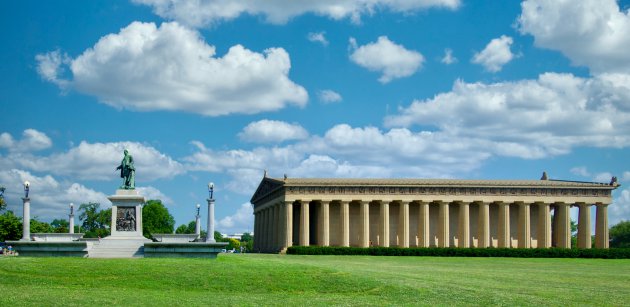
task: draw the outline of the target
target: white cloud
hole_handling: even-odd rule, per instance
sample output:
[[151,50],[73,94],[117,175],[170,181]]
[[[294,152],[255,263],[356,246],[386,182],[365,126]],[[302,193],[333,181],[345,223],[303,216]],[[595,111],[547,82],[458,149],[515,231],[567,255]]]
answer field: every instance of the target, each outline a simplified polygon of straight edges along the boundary
[[68,81],[60,78],[60,77],[64,72],[64,66],[70,64],[71,60],[67,54],[61,54],[61,51],[57,50],[44,54],[38,54],[35,58],[38,63],[37,71],[41,77],[45,80],[53,83],[57,85],[63,89],[68,85]]
[[599,173],[594,176],[593,181],[596,182],[608,183],[612,180],[610,179],[614,176],[609,172],[601,172],[603,173]]
[[616,0],[547,1],[543,0],[528,0],[521,3],[522,12],[518,19],[518,25],[520,33],[534,36],[536,46],[559,51],[566,55],[576,65],[583,65],[589,67],[594,73],[611,72],[618,72],[627,73],[630,69],[630,15],[628,11],[622,12]]
[[626,188],[619,192],[619,196],[613,199],[613,204],[608,207],[609,221],[609,226],[613,226],[623,220],[630,221],[630,188]]
[[442,59],[441,58],[441,62],[447,65],[453,64],[457,62],[458,60],[457,58],[452,55],[452,50],[448,48],[446,50],[445,48],[445,53]]
[[379,82],[383,83],[387,83],[397,78],[401,78],[410,76],[420,69],[424,59],[423,55],[417,51],[409,50],[391,41],[385,36],[380,36],[376,42],[371,43],[361,46],[357,46],[354,38],[349,39],[352,50],[349,58],[356,64],[372,71],[377,71],[382,73]]
[[39,177],[27,171],[16,169],[0,170],[0,182],[7,185],[5,194],[8,205],[8,209],[13,211],[18,215],[22,216],[22,201],[20,198],[24,196],[23,185],[21,184],[25,181],[30,181],[30,189],[29,196],[31,200],[31,217],[37,217],[41,220],[66,219],[69,212],[69,204],[74,203],[78,209],[79,204],[90,202],[96,202],[100,203],[102,208],[106,208],[112,206],[105,194],[88,188],[78,183],[66,182],[60,182],[50,175]]
[[511,52],[510,47],[514,41],[510,36],[501,35],[503,36],[491,40],[481,52],[475,53],[472,60],[473,63],[482,65],[488,71],[493,72],[497,72],[501,70],[503,66],[509,62],[514,58],[514,54]]
[[300,140],[308,137],[308,132],[303,127],[298,124],[292,124],[281,121],[269,120],[264,119],[259,121],[248,124],[238,136],[243,140],[258,143],[279,143],[290,140]]
[[570,169],[570,172],[573,174],[583,177],[588,177],[590,176],[590,172],[588,170],[585,166],[578,166],[580,167],[575,167]]
[[4,133],[0,134],[0,148],[7,148],[11,152],[26,152],[37,151],[41,150],[46,149],[52,146],[52,141],[45,133],[32,129],[23,130],[22,139],[18,141],[14,140],[12,136],[8,133]]
[[395,126],[428,125],[437,127],[440,132],[465,142],[469,139],[477,139],[489,142],[489,150],[499,155],[527,158],[539,158],[568,153],[574,146],[607,147],[621,148],[630,145],[630,114],[625,101],[620,101],[615,91],[623,91],[619,87],[599,77],[589,79],[579,78],[569,74],[544,73],[536,80],[524,80],[512,82],[502,82],[493,84],[456,82],[450,92],[438,94],[434,98],[414,101],[410,106],[400,109],[398,115],[386,117],[385,126]]
[[620,181],[630,181],[630,171],[624,171],[622,177],[621,175]]
[[136,187],[136,189],[139,193],[139,194],[144,196],[146,200],[161,200],[164,205],[171,206],[175,205],[174,201],[170,197],[166,195],[158,189],[154,187],[150,186],[145,186],[147,187]]
[[119,177],[119,172],[115,170],[122,158],[124,149],[128,149],[134,160],[136,171],[136,181],[143,182],[163,178],[170,178],[186,171],[180,163],[161,153],[153,147],[139,143],[131,142],[97,143],[90,143],[83,141],[78,146],[70,148],[67,152],[55,153],[48,156],[39,156],[16,153],[7,155],[3,160],[6,167],[13,168],[17,167],[38,172],[49,172],[54,175],[67,176],[80,179],[103,180],[110,180]]
[[263,15],[269,23],[283,24],[293,17],[309,13],[328,17],[337,20],[349,18],[355,23],[359,23],[362,15],[371,15],[378,11],[388,11],[404,13],[409,13],[428,8],[437,7],[452,9],[458,8],[461,0],[323,0],[314,1],[310,0],[294,0],[290,1],[278,0],[259,0],[241,1],[219,0],[183,1],[171,0],[132,0],[136,3],[151,6],[154,13],[164,18],[175,20],[193,27],[211,26],[223,21],[228,21],[236,18],[243,14],[254,15]]
[[312,42],[315,42],[323,44],[321,45],[327,46],[329,43],[326,38],[325,36],[325,32],[312,32],[308,34],[307,39]]
[[342,101],[342,96],[338,93],[332,90],[322,90],[318,92],[318,94],[319,100],[325,103],[333,103]]
[[217,226],[217,231],[230,234],[236,233],[253,232],[252,227],[254,223],[253,208],[250,203],[243,203],[237,210],[234,214],[225,217],[218,221]]
[[[66,80],[68,85],[77,91],[96,96],[104,103],[117,108],[125,108],[142,111],[154,111],[158,110],[191,112],[209,116],[216,116],[237,113],[250,114],[281,109],[288,105],[304,106],[309,98],[306,90],[289,79],[288,75],[291,65],[288,53],[283,48],[270,48],[261,53],[251,51],[240,45],[232,46],[223,57],[216,57],[215,47],[207,44],[199,34],[176,23],[163,23],[159,28],[153,23],[133,22],[118,33],[104,36],[93,46],[71,61],[72,80]],[[45,68],[48,64],[47,58],[54,57],[54,52],[38,56],[40,74],[51,81],[48,71],[55,71]]]

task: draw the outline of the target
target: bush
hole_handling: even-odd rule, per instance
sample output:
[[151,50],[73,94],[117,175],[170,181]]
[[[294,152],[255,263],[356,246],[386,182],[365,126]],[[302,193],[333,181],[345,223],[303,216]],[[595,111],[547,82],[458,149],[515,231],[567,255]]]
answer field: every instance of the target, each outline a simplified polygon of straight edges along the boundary
[[292,246],[287,249],[287,254],[304,255],[360,255],[383,256],[429,256],[452,257],[510,257],[533,258],[594,258],[617,259],[630,259],[630,248],[592,249],[587,249],[533,248],[529,249],[517,248],[414,248],[380,247],[365,248],[353,247],[332,247],[310,246]]

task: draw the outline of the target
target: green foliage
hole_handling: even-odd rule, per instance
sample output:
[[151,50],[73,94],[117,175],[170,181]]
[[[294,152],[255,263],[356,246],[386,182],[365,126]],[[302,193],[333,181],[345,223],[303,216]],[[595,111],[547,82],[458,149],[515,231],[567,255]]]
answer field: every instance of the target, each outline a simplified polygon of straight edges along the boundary
[[541,249],[532,248],[528,249],[514,248],[414,248],[380,247],[365,248],[353,247],[332,247],[310,246],[293,246],[288,248],[287,254],[306,255],[359,255],[382,256],[428,256],[451,257],[509,257],[532,258],[596,258],[619,259],[630,259],[630,248],[596,249],[561,249],[557,248]]
[[153,234],[170,234],[174,232],[175,220],[166,207],[162,204],[161,200],[148,200],[142,209],[143,229],[143,235],[146,237],[151,238]]
[[43,222],[38,221],[36,218],[30,220],[30,232],[33,233],[54,233],[53,228],[50,224]]
[[84,237],[89,238],[103,237],[108,236],[110,232],[109,230],[111,222],[111,208],[104,210],[100,210],[100,203],[88,203],[80,204],[78,211],[80,211],[79,218],[82,222],[81,232],[85,233]]
[[254,240],[253,239],[242,243],[246,244],[245,245],[246,251],[250,252],[254,250],[253,249]]
[[53,229],[53,232],[58,233],[67,233],[69,229],[69,223],[67,220],[63,219],[55,219],[51,222],[50,226],[51,225]]
[[188,225],[183,224],[178,227],[175,231],[176,234],[194,234],[196,225],[195,221],[192,221],[188,223]]
[[14,215],[13,211],[7,211],[0,216],[0,243],[9,240],[18,240],[23,236],[22,229],[23,225],[22,224],[22,219]]
[[630,221],[622,221],[617,224],[611,227],[609,232],[610,240],[610,247],[617,247],[630,248]]
[[227,242],[227,240],[223,238],[220,232],[216,231],[214,231],[214,238],[216,242]]
[[240,247],[241,243],[239,240],[232,238],[228,238],[227,240],[228,244],[227,249],[234,249],[238,250]]
[[242,242],[248,242],[253,240],[253,238],[250,233],[246,232],[242,234],[241,239]]

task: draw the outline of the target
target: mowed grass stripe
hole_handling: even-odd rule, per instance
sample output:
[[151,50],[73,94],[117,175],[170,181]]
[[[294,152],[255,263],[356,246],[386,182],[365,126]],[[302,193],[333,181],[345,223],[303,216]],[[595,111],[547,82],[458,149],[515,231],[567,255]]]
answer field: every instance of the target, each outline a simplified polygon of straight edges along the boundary
[[0,291],[4,302],[22,305],[74,305],[97,304],[166,305],[201,305],[216,304],[239,305],[500,305],[627,305],[630,297],[630,260],[576,259],[395,257],[258,255],[221,255],[215,260],[193,259],[105,259],[0,257]]

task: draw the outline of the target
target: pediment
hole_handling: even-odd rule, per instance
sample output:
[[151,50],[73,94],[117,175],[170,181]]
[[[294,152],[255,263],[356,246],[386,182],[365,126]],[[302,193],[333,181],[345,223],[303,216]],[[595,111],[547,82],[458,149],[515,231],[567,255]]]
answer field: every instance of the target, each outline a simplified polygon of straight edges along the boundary
[[256,191],[252,197],[250,201],[253,204],[259,199],[265,196],[279,188],[281,188],[284,184],[284,182],[274,179],[268,177],[264,177],[260,183]]

